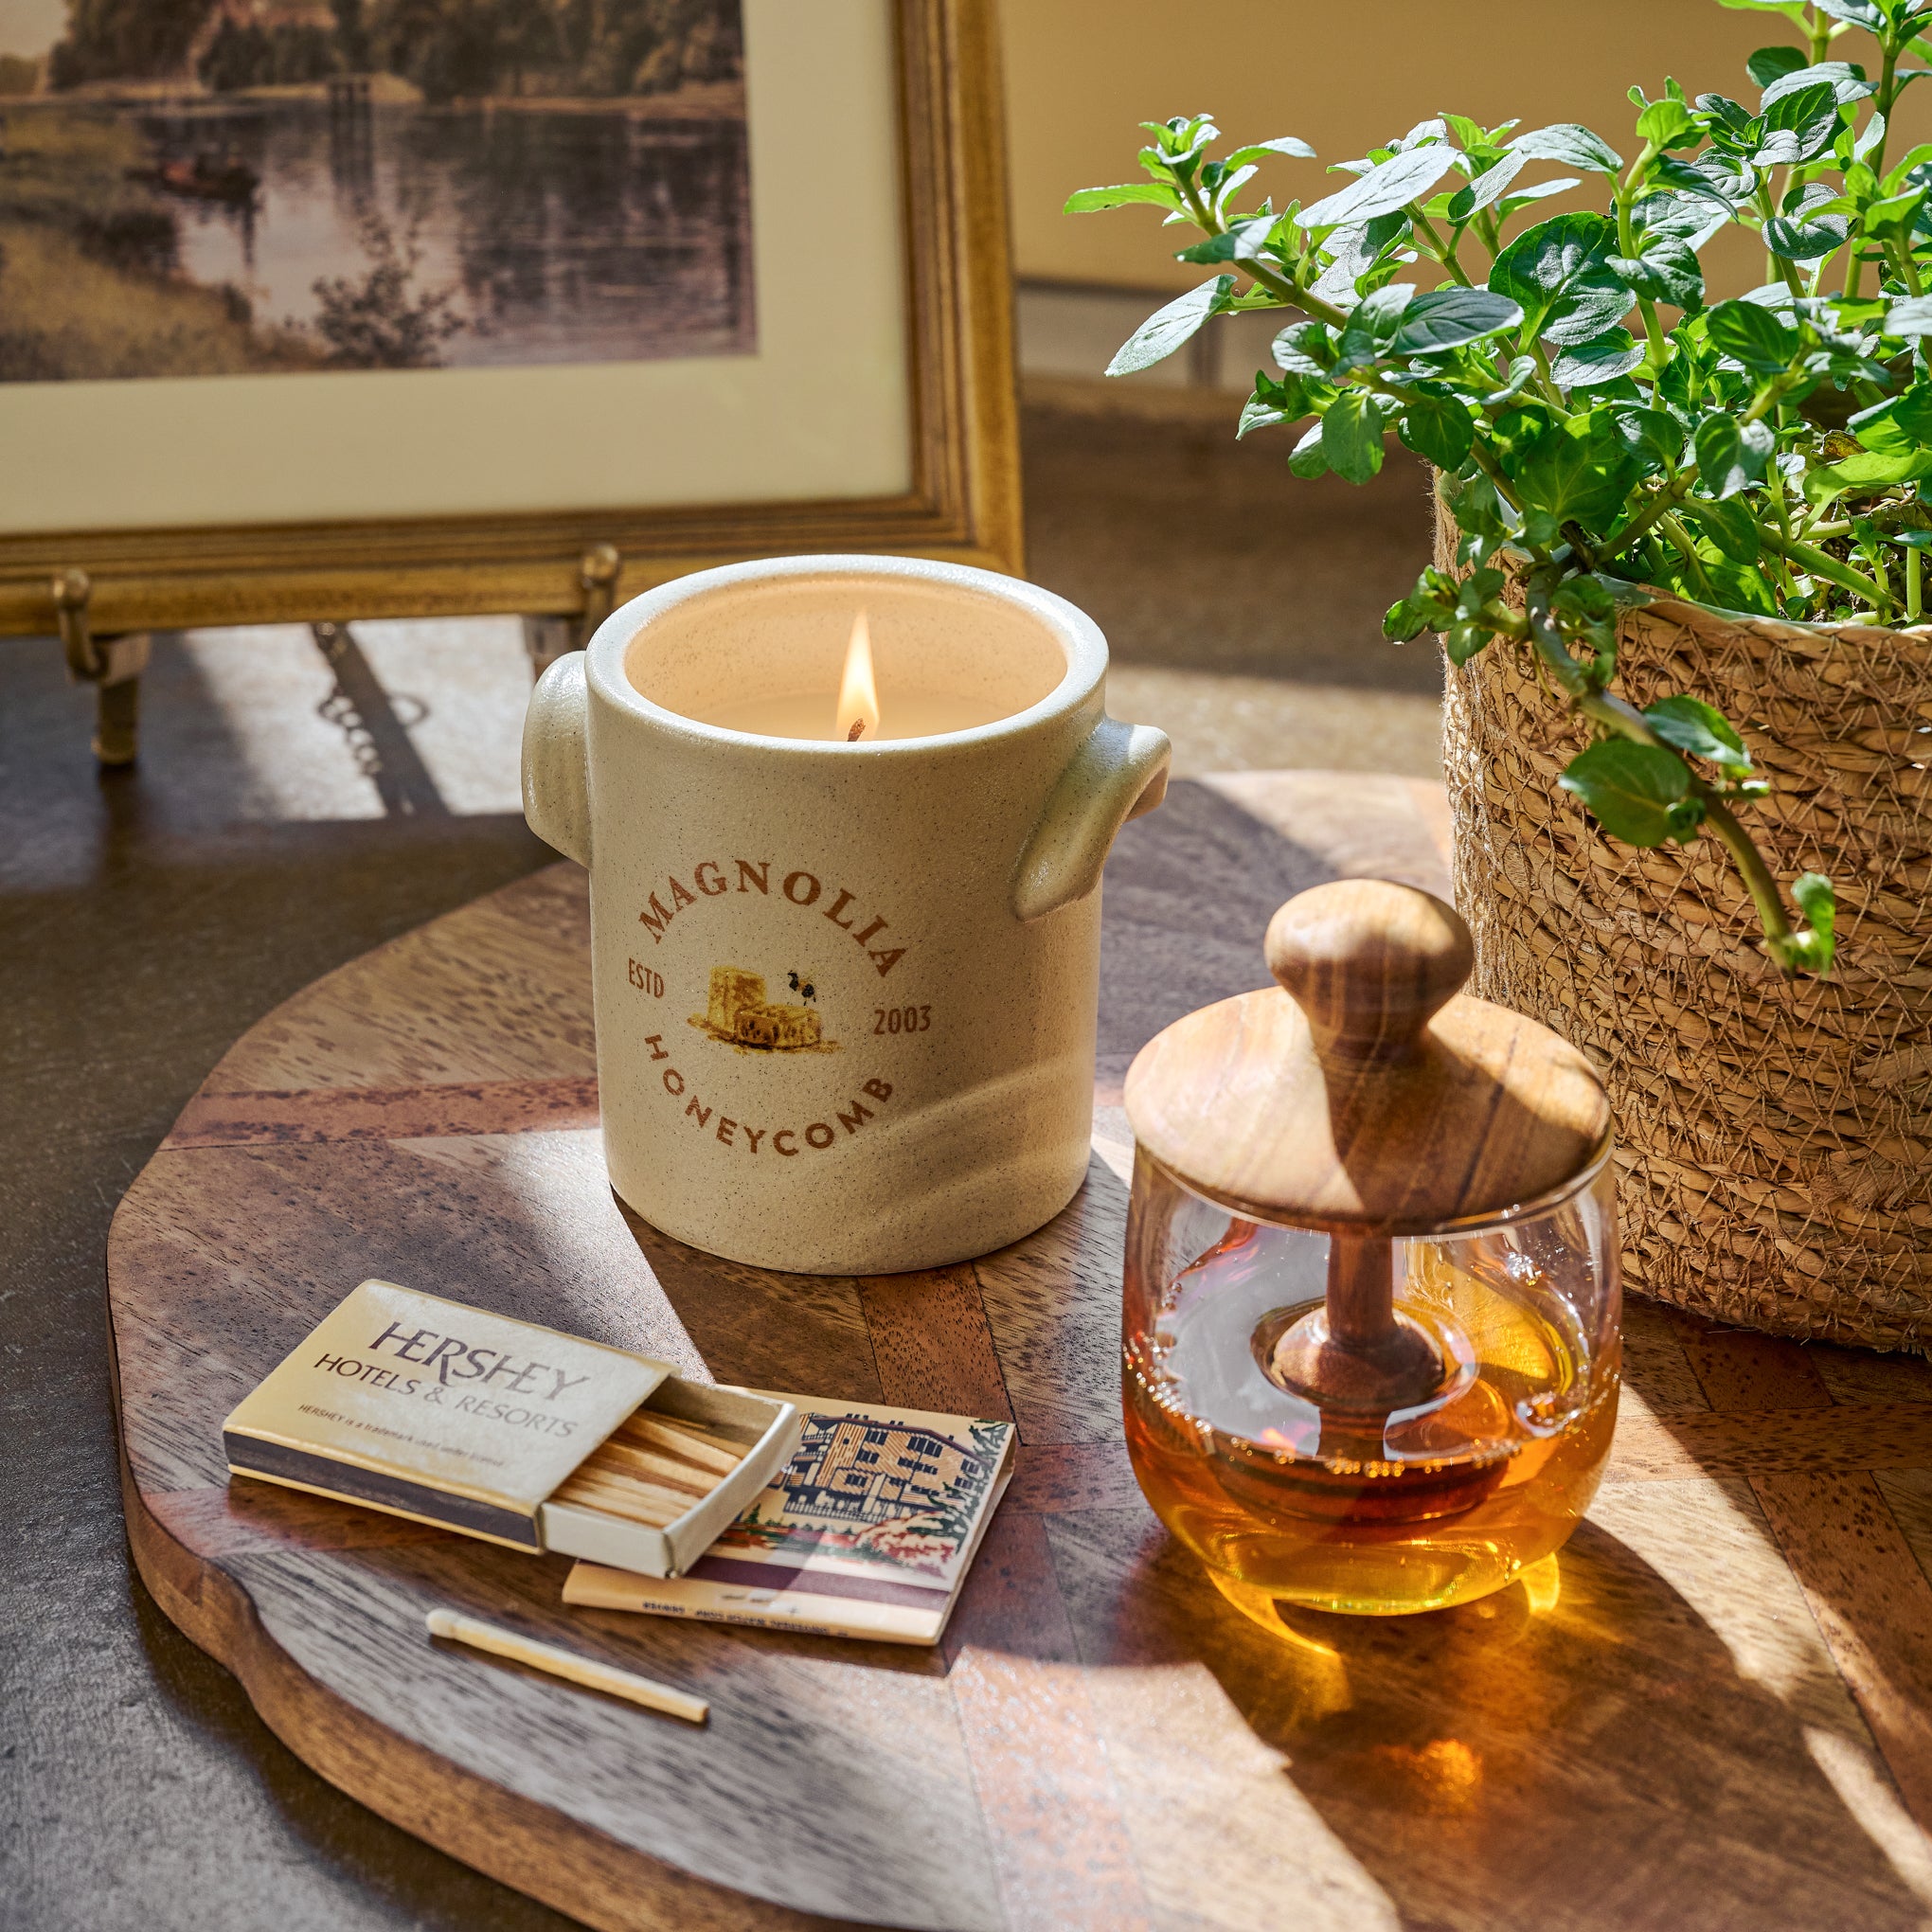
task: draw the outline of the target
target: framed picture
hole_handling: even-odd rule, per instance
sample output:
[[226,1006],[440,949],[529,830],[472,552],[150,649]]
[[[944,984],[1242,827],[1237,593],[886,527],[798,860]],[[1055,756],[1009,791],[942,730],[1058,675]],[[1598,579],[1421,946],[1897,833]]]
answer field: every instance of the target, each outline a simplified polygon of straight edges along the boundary
[[13,0],[7,16],[39,20],[39,51],[0,53],[0,632],[54,630],[56,574],[85,571],[95,631],[327,617],[581,610],[589,556],[616,557],[614,596],[730,557],[804,549],[903,551],[1017,569],[1019,539],[1005,190],[992,0]]

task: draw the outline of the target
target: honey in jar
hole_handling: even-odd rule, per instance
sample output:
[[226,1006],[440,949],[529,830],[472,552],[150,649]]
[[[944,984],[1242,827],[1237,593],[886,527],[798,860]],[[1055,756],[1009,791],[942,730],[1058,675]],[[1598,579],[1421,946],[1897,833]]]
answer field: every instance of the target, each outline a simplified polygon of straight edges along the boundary
[[1126,1438],[1140,1484],[1160,1517],[1243,1612],[1279,1630],[1278,1604],[1381,1615],[1442,1607],[1499,1590],[1565,1541],[1590,1502],[1609,1449],[1619,1386],[1619,1286],[1607,1102],[1588,1064],[1547,1029],[1456,992],[1470,970],[1470,937],[1455,911],[1425,894],[1380,882],[1345,882],[1298,896],[1275,918],[1266,952],[1279,987],[1221,1003],[1171,1027],[1136,1060],[1125,1097],[1137,1145],[1125,1274],[1123,1382]]

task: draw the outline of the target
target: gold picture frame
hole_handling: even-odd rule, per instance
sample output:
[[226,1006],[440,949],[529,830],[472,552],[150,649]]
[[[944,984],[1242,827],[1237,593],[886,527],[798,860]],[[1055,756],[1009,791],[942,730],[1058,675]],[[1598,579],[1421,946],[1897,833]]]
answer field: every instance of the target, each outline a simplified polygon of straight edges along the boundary
[[89,662],[85,637],[162,628],[353,618],[489,614],[582,615],[685,572],[751,555],[831,551],[916,554],[1017,573],[1022,563],[1009,242],[998,53],[993,0],[889,0],[895,35],[910,429],[910,487],[896,495],[836,500],[424,516],[377,522],[342,521],[0,535],[0,635],[68,633],[77,671]]

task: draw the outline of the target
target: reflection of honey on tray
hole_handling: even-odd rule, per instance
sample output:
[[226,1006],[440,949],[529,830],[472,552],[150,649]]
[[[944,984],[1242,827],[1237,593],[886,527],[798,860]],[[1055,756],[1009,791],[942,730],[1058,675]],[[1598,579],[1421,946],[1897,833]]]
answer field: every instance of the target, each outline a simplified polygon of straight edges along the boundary
[[707,1013],[690,1016],[689,1023],[714,1039],[740,1051],[837,1051],[839,1044],[822,1037],[822,1015],[809,1007],[768,1003],[763,976],[737,967],[715,966],[711,969]]

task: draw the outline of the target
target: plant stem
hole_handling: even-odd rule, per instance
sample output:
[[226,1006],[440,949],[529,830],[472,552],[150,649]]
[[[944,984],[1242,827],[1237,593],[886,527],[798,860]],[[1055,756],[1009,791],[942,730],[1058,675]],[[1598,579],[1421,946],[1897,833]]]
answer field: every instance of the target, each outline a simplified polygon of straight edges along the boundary
[[[1348,315],[1315,295],[1292,277],[1283,276],[1252,259],[1229,265],[1237,273],[1245,273],[1250,279],[1268,289],[1287,305],[1296,307],[1330,327],[1340,329],[1346,325]],[[1186,204],[1190,219],[1198,229],[1211,240],[1225,232],[1206,205],[1192,182],[1176,178],[1176,184]]]
[[1756,201],[1767,234],[1766,250],[1767,268],[1774,267],[1795,297],[1801,297],[1804,293],[1801,277],[1796,264],[1773,255],[1768,245],[1768,224],[1777,217],[1767,180],[1760,184]]
[[1458,284],[1466,288],[1475,286],[1458,259],[1455,241],[1444,243],[1428,218],[1418,208],[1412,211],[1412,222],[1421,233],[1426,237],[1434,259],[1446,267]]
[[[1591,689],[1586,673],[1565,647],[1548,606],[1547,584],[1532,579],[1527,599],[1529,635],[1539,657],[1570,699],[1573,708],[1608,733],[1651,745],[1663,744],[1649,722],[1624,700]],[[1766,951],[1783,972],[1792,971],[1785,961],[1795,936],[1775,879],[1760,851],[1723,800],[1691,773],[1691,791],[1704,806],[1706,820],[1728,851],[1751,897],[1766,939]]]
[[1713,594],[1705,562],[1698,554],[1679,517],[1673,512],[1661,518],[1659,527],[1681,554],[1697,579],[1707,596]]
[[1875,607],[1881,607],[1887,600],[1877,582],[1809,544],[1760,528],[1761,542],[1780,555],[1799,564],[1812,575],[1823,577],[1859,594]]
[[1640,538],[1683,500],[1698,474],[1694,465],[1688,465],[1654,494],[1643,511],[1606,544],[1603,554],[1607,558],[1619,555]]
[[1753,900],[1773,960],[1789,975],[1782,953],[1795,937],[1775,879],[1758,849],[1726,804],[1700,785],[1699,790],[1706,814],[1706,821],[1726,849]]
[[[1619,250],[1628,259],[1638,258],[1632,213],[1637,188],[1660,151],[1653,144],[1648,144],[1619,182],[1617,193],[1617,216]],[[1669,360],[1670,350],[1652,300],[1639,295],[1637,303],[1649,347],[1649,359],[1654,371],[1661,372]]]
[[[1875,149],[1866,161],[1874,174],[1883,180],[1885,150],[1889,137],[1892,106],[1897,91],[1895,73],[1899,48],[1888,34],[1882,37],[1883,62],[1881,83],[1873,101],[1874,112],[1884,117],[1884,126]],[[1864,263],[1860,246],[1865,239],[1862,219],[1856,230],[1848,236],[1849,261],[1844,294],[1848,299],[1856,299],[1860,293]],[[1910,236],[1905,244],[1909,252]]]

